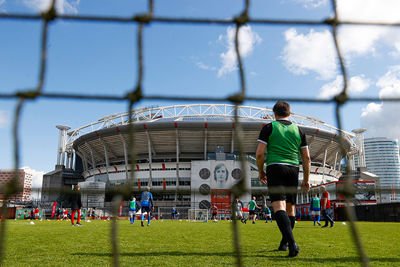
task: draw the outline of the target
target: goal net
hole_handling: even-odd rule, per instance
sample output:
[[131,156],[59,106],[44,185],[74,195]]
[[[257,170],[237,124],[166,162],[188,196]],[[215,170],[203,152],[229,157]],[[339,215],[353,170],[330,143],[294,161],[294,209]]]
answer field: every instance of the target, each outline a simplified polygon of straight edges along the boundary
[[[188,217],[188,207],[159,207],[156,214],[153,215],[156,216],[160,219],[170,219],[177,220],[184,219]],[[173,215],[172,211],[175,210],[174,215]]]
[[189,209],[188,212],[188,222],[207,222],[209,219],[209,211],[206,209]]

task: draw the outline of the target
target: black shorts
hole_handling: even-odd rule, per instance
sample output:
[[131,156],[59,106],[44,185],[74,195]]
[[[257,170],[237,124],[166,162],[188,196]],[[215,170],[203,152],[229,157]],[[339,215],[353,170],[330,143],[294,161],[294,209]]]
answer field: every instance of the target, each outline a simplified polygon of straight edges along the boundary
[[141,213],[148,212],[148,213],[151,212],[151,207],[149,206],[142,206],[141,211],[143,212]]
[[299,167],[297,166],[278,164],[271,164],[273,165],[268,165],[266,170],[267,182],[268,185],[270,198],[272,202],[277,201],[283,200],[289,203],[296,204],[296,198],[298,185],[298,181]]
[[249,210],[249,215],[254,215],[255,214],[255,210]]

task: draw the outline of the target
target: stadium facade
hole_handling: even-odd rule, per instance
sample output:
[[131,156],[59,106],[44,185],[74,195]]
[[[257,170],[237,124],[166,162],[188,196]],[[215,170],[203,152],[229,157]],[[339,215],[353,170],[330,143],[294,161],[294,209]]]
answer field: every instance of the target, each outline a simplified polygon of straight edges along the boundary
[[[264,125],[274,120],[272,109],[244,106],[239,106],[237,112],[244,135],[242,142],[246,157],[245,172],[241,168],[238,145],[235,141],[235,106],[223,104],[192,104],[161,107],[138,108],[133,111],[131,125],[128,113],[105,116],[97,121],[73,130],[63,126],[57,126],[60,131],[57,165],[60,171],[75,173],[75,183],[79,183],[83,189],[95,189],[96,194],[88,194],[84,196],[85,207],[104,207],[109,200],[107,196],[108,189],[129,183],[132,187],[133,192],[139,192],[146,186],[151,186],[157,206],[176,206],[196,208],[209,208],[212,203],[218,203],[221,210],[228,209],[232,198],[230,188],[243,178],[241,174],[246,173],[246,187],[250,190],[241,198],[245,202],[249,201],[251,195],[264,196],[266,187],[259,182],[255,156],[258,135]],[[338,181],[342,174],[339,169],[341,160],[345,157],[353,158],[358,149],[353,139],[356,135],[338,129],[314,117],[291,114],[290,120],[296,123],[305,132],[310,150],[312,164],[310,182],[313,185]],[[57,196],[51,195],[51,185],[52,175],[44,175],[42,201],[53,201]],[[133,139],[136,162],[132,165],[130,161],[129,145]],[[299,202],[308,201],[308,197],[298,194]],[[134,128],[134,136],[130,135],[130,130]],[[300,183],[303,178],[300,172]],[[45,186],[45,179],[49,186]]]

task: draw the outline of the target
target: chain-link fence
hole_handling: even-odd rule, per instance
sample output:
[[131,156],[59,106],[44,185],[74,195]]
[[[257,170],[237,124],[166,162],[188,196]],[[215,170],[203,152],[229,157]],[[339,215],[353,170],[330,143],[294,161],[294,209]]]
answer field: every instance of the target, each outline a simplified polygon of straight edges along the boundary
[[[148,0],[148,12],[130,17],[86,16],[58,14],[55,8],[55,0],[53,0],[50,9],[38,15],[0,13],[0,23],[5,20],[32,21],[42,21],[40,69],[37,85],[29,89],[12,93],[0,93],[0,99],[18,99],[15,111],[15,118],[13,122],[13,135],[14,139],[13,146],[14,167],[17,171],[20,166],[20,131],[21,111],[28,101],[40,98],[54,99],[119,101],[129,103],[129,114],[132,119],[132,110],[135,105],[142,100],[200,101],[231,102],[237,106],[246,101],[270,102],[280,100],[291,102],[314,103],[331,103],[336,106],[335,111],[337,128],[342,129],[342,123],[343,119],[340,111],[344,104],[351,102],[380,101],[400,101],[400,98],[356,98],[348,96],[348,80],[346,66],[338,40],[338,28],[342,25],[361,25],[400,26],[400,23],[394,23],[347,21],[339,20],[335,0],[331,0],[331,5],[333,16],[323,20],[290,20],[268,19],[254,19],[249,16],[250,0],[245,0],[243,11],[237,16],[226,19],[159,17],[153,15],[154,4],[152,0]],[[325,26],[330,27],[343,79],[343,87],[340,93],[331,99],[323,100],[315,98],[294,97],[290,98],[262,97],[248,96],[246,89],[246,77],[244,69],[244,65],[240,51],[238,34],[241,27],[248,24],[265,26],[282,25],[294,25]],[[198,97],[194,95],[190,97],[155,95],[148,95],[142,85],[143,73],[145,66],[143,56],[143,32],[151,23],[178,24],[232,25],[236,27],[234,42],[238,66],[238,73],[240,81],[240,90],[225,98],[211,97]],[[137,81],[133,89],[124,96],[120,96],[62,93],[50,93],[43,91],[43,86],[46,79],[47,69],[47,56],[49,24],[59,20],[71,21],[100,22],[109,23],[113,22],[138,25],[137,38],[137,62],[138,66]],[[368,266],[368,259],[364,251],[356,225],[354,212],[351,205],[347,205],[346,211],[351,227],[351,233],[363,266]],[[238,117],[237,111],[235,117],[235,142],[239,147],[242,169],[245,173],[245,156],[243,152],[243,134]],[[236,220],[232,222],[233,239],[237,266],[243,266],[240,248],[240,239]],[[116,236],[117,230],[116,219],[112,225],[111,234],[113,253],[113,266],[119,266],[118,251],[118,244]],[[134,128],[130,119],[129,153],[132,169],[134,169],[135,159]],[[116,214],[123,195],[128,195],[133,185],[129,183],[114,196],[114,214]],[[6,200],[19,190],[17,175],[3,190]],[[0,223],[0,259],[3,259],[6,227],[6,219]],[[348,174],[347,185],[344,189],[347,204],[350,204],[352,194],[351,179]],[[240,197],[244,192],[244,183],[239,183],[231,189],[234,196]],[[2,208],[2,215],[6,213],[5,204]],[[341,153],[345,155],[343,144]],[[246,172],[243,177],[247,177]]]

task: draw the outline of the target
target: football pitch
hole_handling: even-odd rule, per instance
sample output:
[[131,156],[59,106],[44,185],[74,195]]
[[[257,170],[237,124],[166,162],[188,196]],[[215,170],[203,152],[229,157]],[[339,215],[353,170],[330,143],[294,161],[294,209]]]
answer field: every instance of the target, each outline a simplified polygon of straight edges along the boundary
[[[117,225],[120,266],[234,266],[235,262],[232,235],[232,222],[226,221],[199,223],[189,223],[185,220],[179,221],[152,221],[150,226],[141,227],[139,220],[132,225],[126,220],[118,220]],[[71,227],[70,222],[64,221],[35,221],[34,225],[26,221],[7,220],[6,237],[3,266],[112,266],[112,251],[110,234],[112,221],[97,220],[89,222],[82,222],[83,227]],[[333,228],[321,228],[308,221],[297,222],[293,233],[300,248],[300,254],[295,258],[287,258],[287,252],[276,251],[280,240],[280,234],[275,222],[271,223],[257,221],[254,225],[248,222],[244,224],[239,223],[242,256],[244,266],[360,266],[358,256],[350,235],[349,223],[336,222]],[[358,228],[371,266],[400,266],[400,223],[357,222]]]

